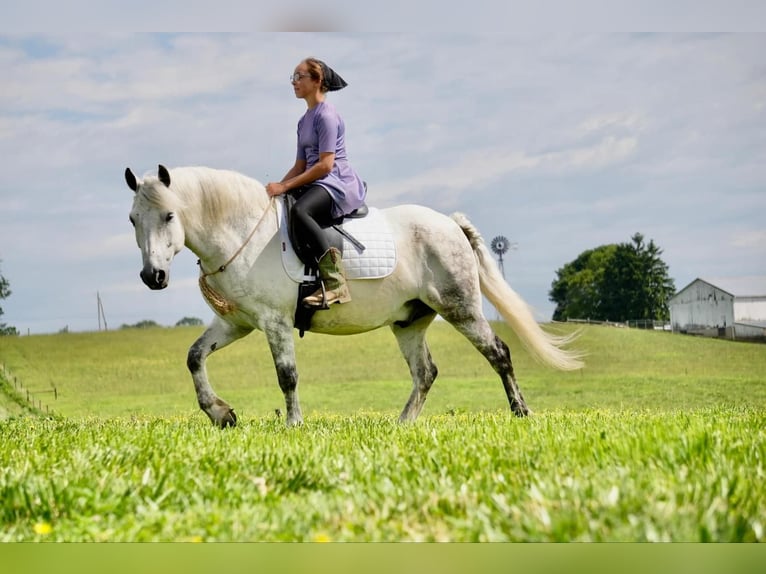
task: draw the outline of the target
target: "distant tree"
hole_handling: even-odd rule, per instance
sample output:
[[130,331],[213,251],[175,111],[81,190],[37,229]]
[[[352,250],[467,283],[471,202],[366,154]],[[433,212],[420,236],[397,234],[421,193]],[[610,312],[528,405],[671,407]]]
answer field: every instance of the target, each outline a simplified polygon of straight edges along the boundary
[[[0,300],[6,299],[11,295],[10,284],[6,278],[0,274]],[[19,334],[16,328],[8,325],[4,323],[0,323],[0,336],[17,335]],[[4,313],[2,307],[0,307],[0,318]]]
[[159,324],[152,320],[143,320],[131,325],[125,324],[121,325],[120,329],[132,329],[130,328],[142,329],[160,327]]
[[646,279],[643,284],[645,290],[643,302],[644,317],[666,321],[670,320],[669,301],[677,291],[674,281],[669,274],[669,267],[661,258],[663,251],[651,239],[645,249],[639,253],[642,269]]
[[562,321],[568,318],[595,318],[600,314],[601,300],[602,295],[601,288],[603,282],[604,270],[616,250],[617,245],[604,245],[593,249],[584,251],[576,259],[557,271],[558,279],[553,282],[549,296],[550,300],[557,303],[552,320]]
[[603,309],[609,318],[619,321],[634,319],[659,320],[669,320],[668,301],[675,291],[674,281],[668,276],[668,266],[661,258],[662,251],[651,239],[647,245],[642,234],[636,233],[631,237],[631,242],[618,245],[612,260],[605,270],[603,290],[604,294]]
[[661,258],[662,251],[651,239],[647,245],[642,234],[636,232],[629,243],[606,245],[584,252],[576,259],[558,270],[549,295],[550,300],[557,304],[553,320],[564,320],[574,318],[620,321],[633,320],[667,320],[669,316],[668,301],[675,291],[674,281],[668,275],[668,266]]
[[204,325],[203,320],[195,317],[184,317],[175,324],[176,327],[187,326],[200,326]]

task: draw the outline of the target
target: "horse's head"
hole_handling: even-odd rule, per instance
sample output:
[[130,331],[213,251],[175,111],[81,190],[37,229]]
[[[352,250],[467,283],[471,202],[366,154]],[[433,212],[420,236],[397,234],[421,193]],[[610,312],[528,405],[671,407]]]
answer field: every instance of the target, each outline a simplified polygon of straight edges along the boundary
[[162,289],[168,286],[169,281],[170,265],[173,258],[184,246],[184,230],[177,213],[178,199],[168,190],[171,184],[169,171],[160,164],[158,177],[148,177],[144,180],[138,180],[128,167],[125,172],[125,178],[128,185],[135,194],[130,216],[130,220],[135,229],[136,241],[142,253],[143,268],[140,274],[142,280],[151,289]]

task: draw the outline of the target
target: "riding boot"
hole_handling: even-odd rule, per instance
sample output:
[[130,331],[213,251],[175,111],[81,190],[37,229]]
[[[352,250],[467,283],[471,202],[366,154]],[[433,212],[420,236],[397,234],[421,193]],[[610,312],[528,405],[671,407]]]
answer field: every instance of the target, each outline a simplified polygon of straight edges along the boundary
[[304,305],[315,307],[326,308],[335,303],[346,303],[351,301],[350,294],[342,268],[341,263],[341,252],[337,249],[331,246],[322,256],[318,261],[318,267],[322,286],[312,294],[303,299]]

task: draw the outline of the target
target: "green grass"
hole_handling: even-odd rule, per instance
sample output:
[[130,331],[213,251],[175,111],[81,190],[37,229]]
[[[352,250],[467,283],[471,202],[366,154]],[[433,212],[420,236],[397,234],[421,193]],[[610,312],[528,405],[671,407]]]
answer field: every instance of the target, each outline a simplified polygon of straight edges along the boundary
[[302,428],[286,429],[277,419],[252,420],[233,430],[219,431],[197,418],[160,418],[11,421],[3,424],[0,457],[6,470],[0,479],[0,540],[164,541],[764,541],[766,491],[763,486],[766,451],[764,410],[740,408],[663,413],[606,411],[552,412],[519,421],[509,414],[470,414],[427,418],[417,425],[399,426],[390,416],[311,416]]
[[[563,374],[535,363],[506,326],[497,324],[497,331],[510,345],[519,384],[530,407],[537,412],[553,409],[665,409],[714,407],[720,405],[766,405],[766,346],[683,336],[657,332],[586,326],[576,346],[589,354],[584,371]],[[0,361],[32,391],[49,391],[55,384],[59,398],[54,401],[50,393],[35,395],[58,413],[68,417],[148,415],[169,416],[197,413],[196,399],[185,363],[187,349],[201,332],[197,327],[0,338]],[[332,337],[309,334],[296,342],[300,377],[299,392],[305,413],[349,414],[372,411],[398,415],[412,387],[408,370],[391,333],[385,329],[350,337]],[[423,410],[426,416],[453,411],[468,412],[505,410],[508,404],[497,375],[473,347],[447,324],[435,323],[429,332],[429,343],[440,373]],[[272,361],[263,334],[257,332],[210,356],[208,370],[213,388],[245,418],[271,415],[276,408],[284,408]]]
[[535,364],[503,325],[495,326],[511,347],[521,388],[535,415],[523,420],[511,415],[498,377],[474,349],[446,324],[435,324],[428,339],[441,373],[416,425],[400,425],[394,422],[410,391],[409,374],[391,334],[383,331],[343,339],[310,335],[297,342],[305,425],[289,430],[273,411],[284,406],[264,338],[258,333],[213,355],[208,366],[214,386],[240,413],[240,426],[223,431],[213,428],[198,410],[185,362],[186,350],[201,331],[195,328],[0,338],[0,361],[30,389],[46,390],[55,384],[60,398],[41,395],[57,412],[53,419],[10,411],[0,425],[0,541],[252,541],[766,541],[766,346],[656,333],[587,326],[576,345],[590,354],[582,372],[560,373]]

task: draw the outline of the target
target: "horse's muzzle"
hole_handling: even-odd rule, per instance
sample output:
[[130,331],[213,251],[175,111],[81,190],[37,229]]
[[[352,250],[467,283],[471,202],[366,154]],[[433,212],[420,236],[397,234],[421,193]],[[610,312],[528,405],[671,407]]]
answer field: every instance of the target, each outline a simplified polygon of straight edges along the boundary
[[165,270],[145,267],[140,274],[142,280],[151,290],[160,290],[166,288],[168,285],[169,279],[169,275]]

